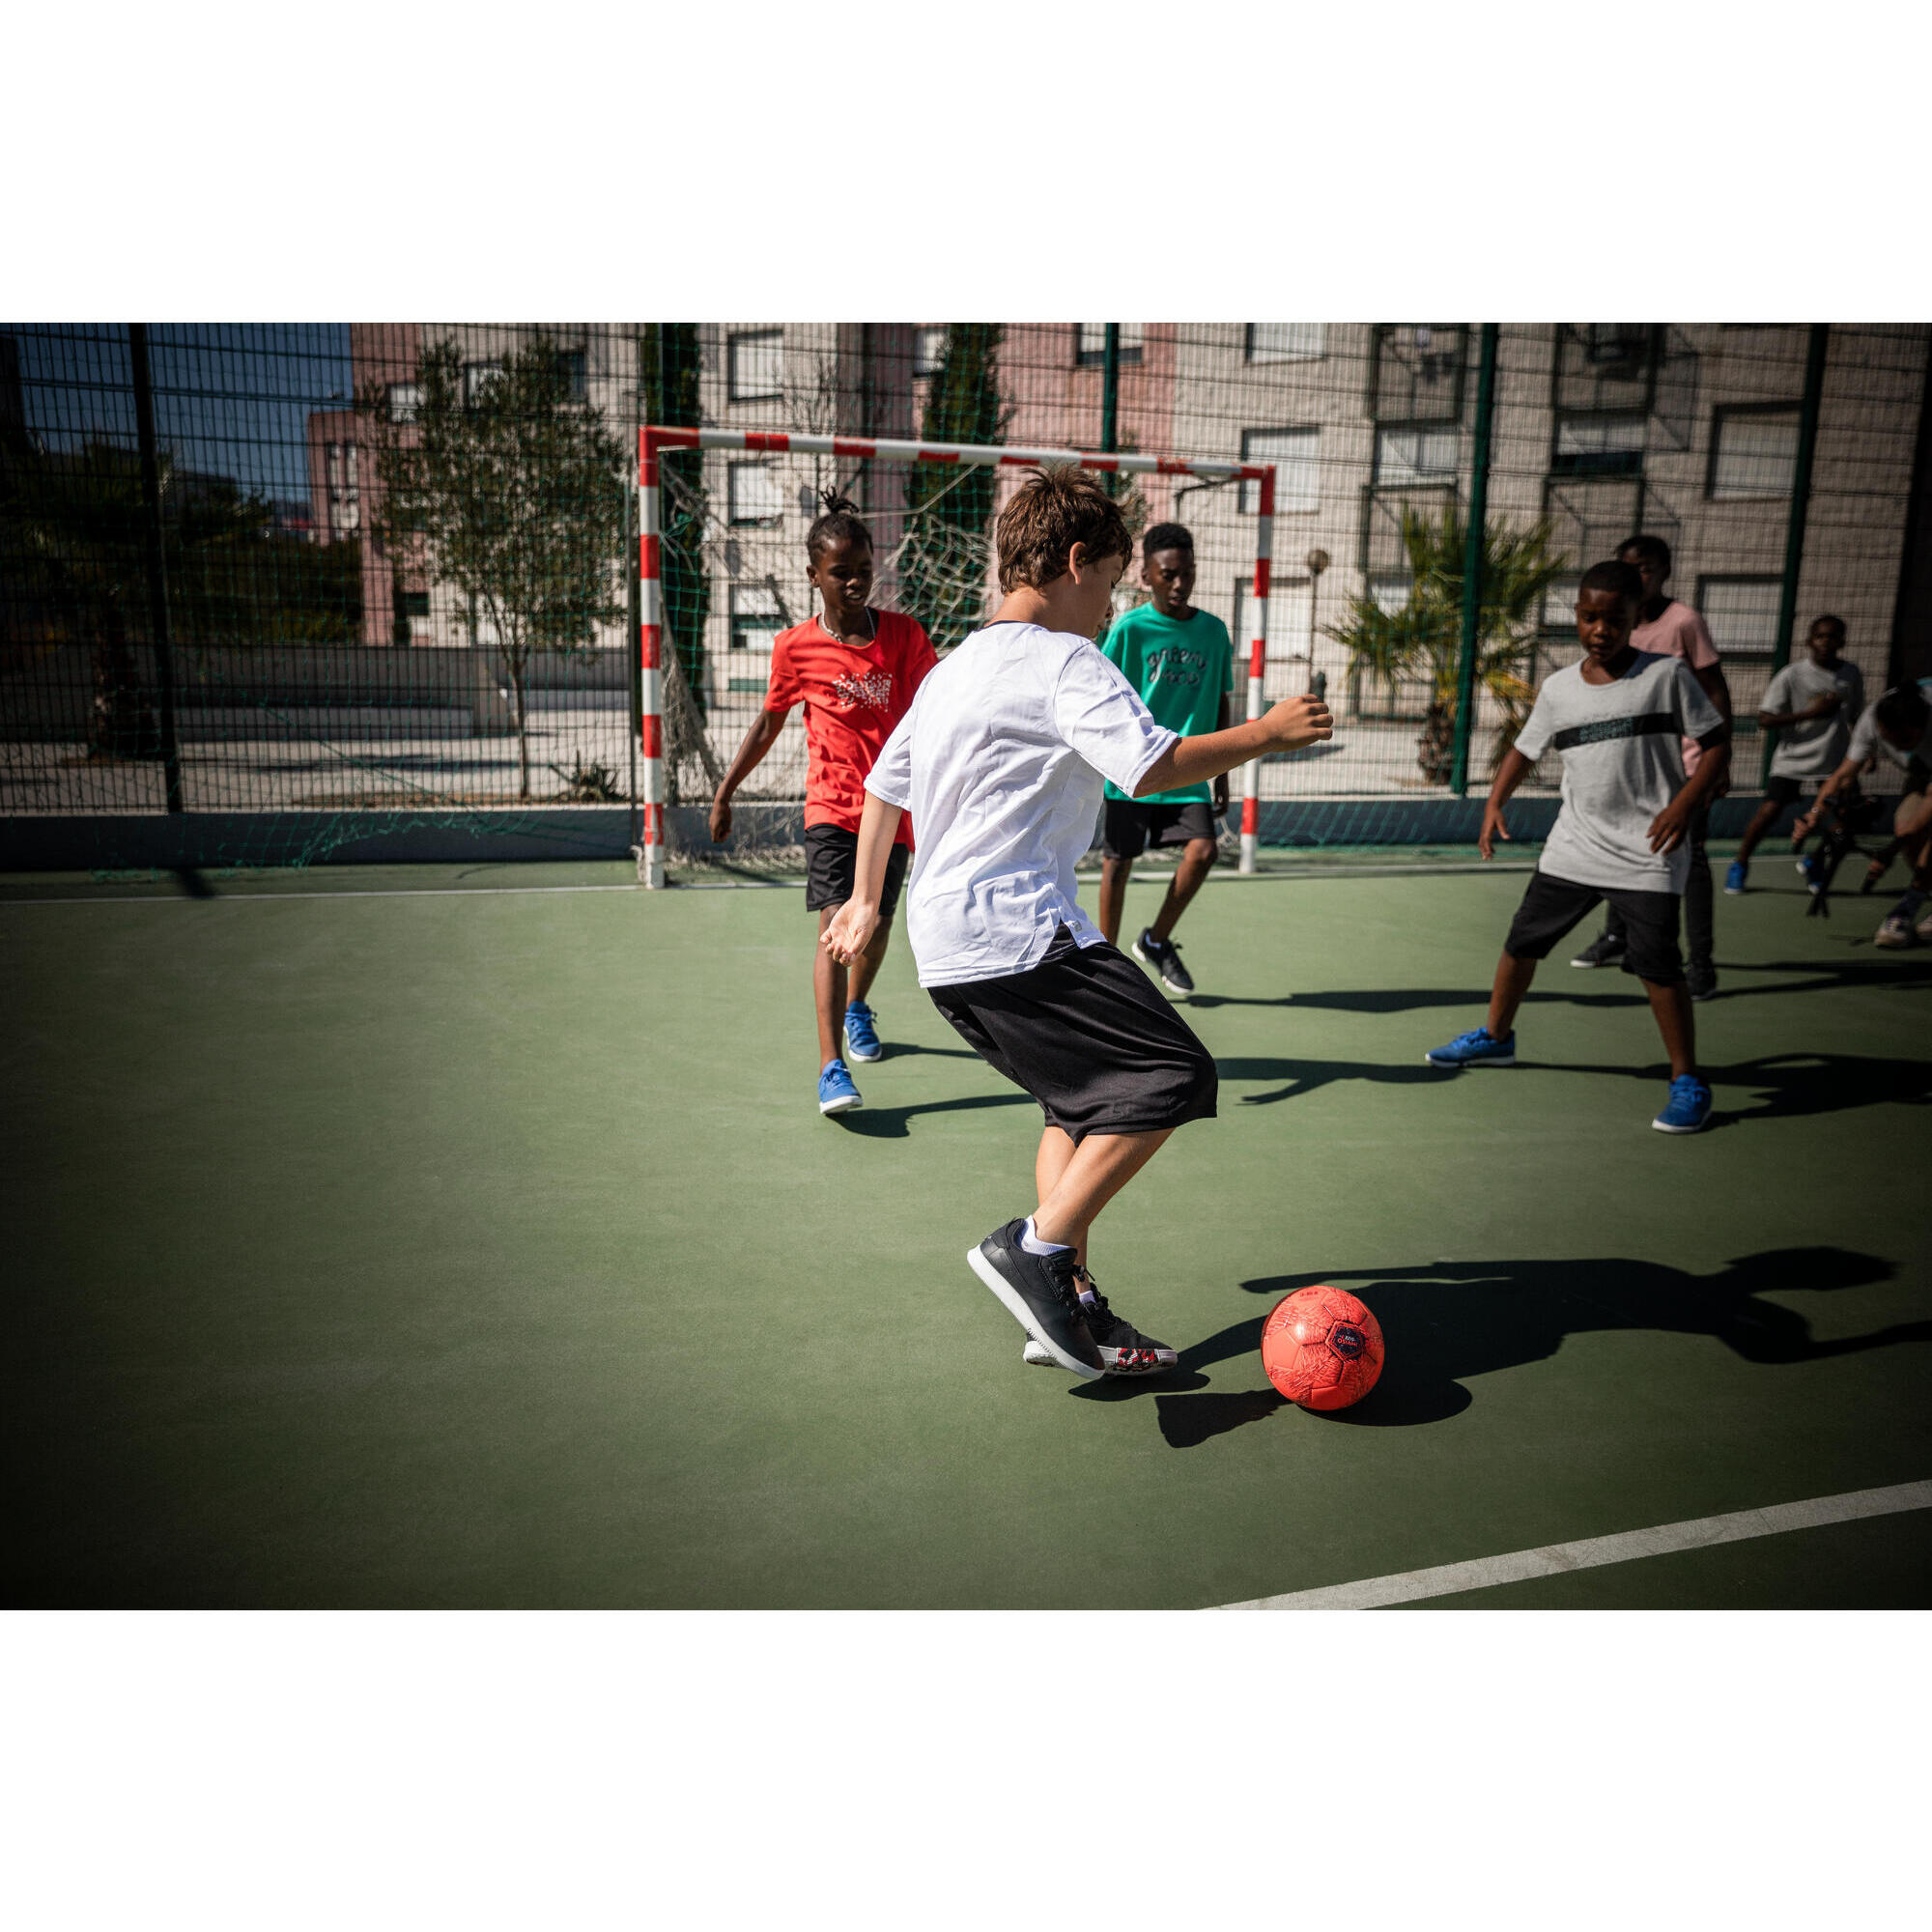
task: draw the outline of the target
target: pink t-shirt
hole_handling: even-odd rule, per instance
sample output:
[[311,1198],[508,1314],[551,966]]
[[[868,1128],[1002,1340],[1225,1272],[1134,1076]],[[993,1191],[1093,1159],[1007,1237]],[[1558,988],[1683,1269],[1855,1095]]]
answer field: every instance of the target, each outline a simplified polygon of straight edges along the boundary
[[[1636,624],[1632,633],[1631,643],[1641,652],[1681,657],[1693,671],[1719,664],[1719,657],[1702,615],[1674,598],[1654,622]],[[1687,779],[1695,771],[1702,750],[1692,738],[1682,740],[1682,756]]]

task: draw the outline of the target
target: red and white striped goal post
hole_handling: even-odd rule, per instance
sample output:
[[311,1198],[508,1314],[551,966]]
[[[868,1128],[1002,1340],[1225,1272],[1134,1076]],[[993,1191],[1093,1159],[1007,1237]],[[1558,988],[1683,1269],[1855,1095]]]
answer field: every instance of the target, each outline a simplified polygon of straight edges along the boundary
[[[639,876],[648,889],[665,885],[666,843],[661,667],[664,617],[661,578],[659,457],[662,451],[688,449],[806,454],[897,462],[1012,467],[1072,465],[1099,471],[1189,476],[1208,481],[1255,481],[1259,494],[1246,716],[1251,722],[1262,714],[1267,606],[1276,471],[1275,466],[1127,452],[1102,453],[1059,448],[941,443],[820,434],[644,425],[639,445],[641,710],[643,802]],[[1258,842],[1258,762],[1243,766],[1239,870],[1253,872]]]

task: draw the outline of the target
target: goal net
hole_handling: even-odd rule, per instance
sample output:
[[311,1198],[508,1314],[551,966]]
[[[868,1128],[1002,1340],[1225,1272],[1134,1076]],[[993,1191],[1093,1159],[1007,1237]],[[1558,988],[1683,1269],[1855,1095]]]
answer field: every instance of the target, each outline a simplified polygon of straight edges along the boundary
[[[1196,540],[1196,605],[1223,617],[1236,645],[1237,707],[1251,717],[1275,698],[1306,688],[1306,659],[1266,657],[1274,469],[1268,465],[1128,452],[925,442],[821,434],[645,426],[639,451],[642,695],[639,875],[646,886],[662,886],[669,858],[772,864],[802,838],[807,752],[797,713],[735,798],[730,847],[710,845],[703,810],[765,698],[773,639],[817,611],[806,575],[806,534],[828,490],[852,497],[875,535],[875,602],[917,617],[942,654],[959,642],[998,602],[990,534],[999,510],[1027,469],[1074,464],[1104,474],[1143,526],[1168,519],[1186,522]],[[1252,869],[1256,841],[1257,767],[1238,773],[1242,867]],[[1146,597],[1132,570],[1116,592],[1117,613]]]

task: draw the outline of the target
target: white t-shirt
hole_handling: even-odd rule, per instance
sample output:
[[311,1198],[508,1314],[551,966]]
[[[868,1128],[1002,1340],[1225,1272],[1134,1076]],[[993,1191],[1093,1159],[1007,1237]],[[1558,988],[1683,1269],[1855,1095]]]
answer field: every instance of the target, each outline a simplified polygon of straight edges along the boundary
[[1922,738],[1918,746],[1910,749],[1899,748],[1877,730],[1876,705],[1891,693],[1886,692],[1862,712],[1851,733],[1846,755],[1861,764],[1883,757],[1901,770],[1909,769],[1915,755],[1922,756],[1927,748]]
[[923,987],[1014,975],[1039,963],[1063,923],[1082,949],[1102,942],[1102,935],[1076,904],[1074,867],[1091,843],[1105,781],[1131,794],[1141,778],[1179,738],[1157,723],[1124,675],[1088,639],[1005,621],[974,632],[926,677],[865,780],[868,792],[911,813],[918,843],[906,897],[907,929]]
[[1685,784],[1680,739],[1706,737],[1723,722],[1682,659],[1634,651],[1626,671],[1607,685],[1585,681],[1580,663],[1558,670],[1546,680],[1514,748],[1532,761],[1552,748],[1563,756],[1562,805],[1537,867],[1549,876],[1599,889],[1683,894],[1691,860],[1688,837],[1668,855],[1649,850],[1649,826]]
[[1862,705],[1862,677],[1858,668],[1841,660],[1824,666],[1808,656],[1784,665],[1772,678],[1759,709],[1774,714],[1802,711],[1824,695],[1835,696],[1840,702],[1827,715],[1782,728],[1770,767],[1772,777],[1804,778],[1827,776],[1842,761],[1850,737],[1851,724]]

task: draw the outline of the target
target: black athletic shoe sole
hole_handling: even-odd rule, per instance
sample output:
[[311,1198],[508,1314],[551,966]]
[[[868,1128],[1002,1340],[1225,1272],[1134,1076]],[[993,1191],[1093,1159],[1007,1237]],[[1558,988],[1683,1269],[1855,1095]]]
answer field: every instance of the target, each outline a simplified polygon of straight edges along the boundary
[[967,1260],[973,1270],[1027,1332],[1064,1370],[1087,1379],[1100,1379],[1106,1372],[1091,1338],[1086,1338],[1086,1347],[1093,1356],[1090,1361],[1073,1352],[1067,1342],[1053,1335],[1020,1284],[1009,1277],[1001,1264],[1010,1258],[1023,1263],[1031,1259],[1018,1250],[988,1249],[995,1237],[988,1236],[987,1240],[968,1251]]
[[1135,941],[1130,949],[1133,957],[1149,968],[1165,994],[1178,1004],[1191,999],[1196,989],[1191,980],[1183,983],[1170,979],[1160,962],[1144,951],[1139,941]]

